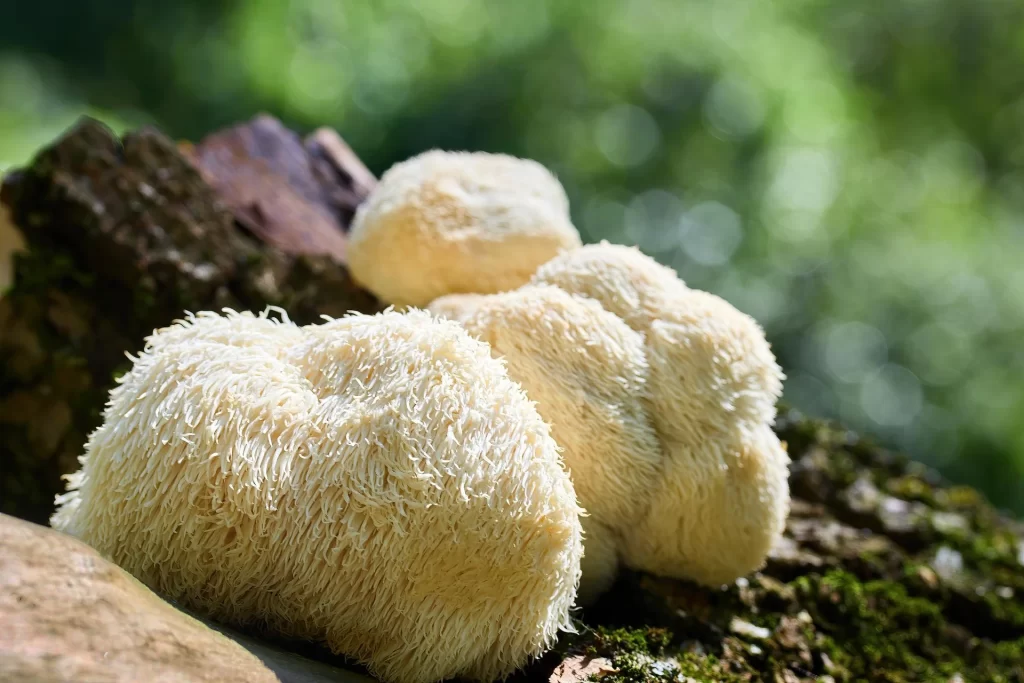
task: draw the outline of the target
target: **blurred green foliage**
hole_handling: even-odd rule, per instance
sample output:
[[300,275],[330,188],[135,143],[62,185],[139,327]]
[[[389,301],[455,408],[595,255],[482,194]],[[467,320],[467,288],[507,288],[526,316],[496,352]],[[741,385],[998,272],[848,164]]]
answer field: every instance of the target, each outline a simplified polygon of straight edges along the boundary
[[688,283],[723,296],[762,322],[787,372],[786,399],[809,413],[837,417],[938,467],[954,479],[980,486],[998,503],[1024,512],[1024,48],[1024,4],[1018,0],[846,2],[831,0],[680,2],[673,0],[508,1],[430,0],[177,0],[63,0],[46,3],[7,2],[0,12],[0,167],[19,163],[85,110],[120,127],[152,121],[176,136],[192,139],[266,109],[298,129],[334,125],[378,174],[394,162],[430,147],[482,149],[533,157],[558,172],[573,200],[574,217],[585,238],[634,243],[677,270]]

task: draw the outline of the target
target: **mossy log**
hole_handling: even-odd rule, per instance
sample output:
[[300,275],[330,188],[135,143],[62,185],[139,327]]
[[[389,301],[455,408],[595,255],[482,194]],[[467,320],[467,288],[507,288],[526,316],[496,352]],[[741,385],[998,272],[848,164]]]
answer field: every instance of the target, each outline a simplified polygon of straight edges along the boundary
[[933,681],[1024,682],[1024,524],[998,513],[974,489],[946,484],[932,471],[875,445],[838,426],[805,419],[786,411],[775,427],[791,453],[792,511],[783,540],[775,547],[762,571],[716,590],[640,574],[626,574],[600,604],[580,615],[579,635],[563,639],[558,649],[525,674],[527,681],[543,677],[563,683],[590,677],[612,683],[631,681],[878,681],[901,682]]
[[[190,309],[283,307],[300,323],[350,310],[377,311],[381,304],[354,286],[344,267],[344,235],[353,210],[375,182],[336,135],[322,130],[304,141],[265,116],[191,146],[175,144],[154,130],[144,130],[119,140],[96,122],[85,120],[5,181],[2,198],[29,247],[17,258],[15,286],[0,302],[0,510],[44,522],[63,473],[73,470],[85,436],[98,422],[107,391],[145,335]],[[1024,681],[1024,525],[992,509],[976,491],[946,484],[930,471],[835,426],[807,420],[787,410],[776,425],[792,456],[792,511],[785,536],[760,572],[718,589],[627,572],[601,602],[579,615],[578,634],[563,638],[556,649],[515,676],[516,681],[839,681]],[[331,659],[314,647],[302,646],[307,655]]]

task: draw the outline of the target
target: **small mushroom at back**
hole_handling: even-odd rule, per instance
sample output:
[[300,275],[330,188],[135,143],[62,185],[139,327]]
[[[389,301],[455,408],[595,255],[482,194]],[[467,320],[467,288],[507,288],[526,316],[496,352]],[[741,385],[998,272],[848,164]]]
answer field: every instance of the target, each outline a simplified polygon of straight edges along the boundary
[[501,154],[431,150],[393,166],[358,210],[349,236],[348,261],[353,278],[383,300],[394,305],[424,306],[436,298],[449,293],[493,293],[513,289],[527,282],[539,266],[561,252],[581,245],[579,234],[570,221],[568,198],[554,174],[536,162]]

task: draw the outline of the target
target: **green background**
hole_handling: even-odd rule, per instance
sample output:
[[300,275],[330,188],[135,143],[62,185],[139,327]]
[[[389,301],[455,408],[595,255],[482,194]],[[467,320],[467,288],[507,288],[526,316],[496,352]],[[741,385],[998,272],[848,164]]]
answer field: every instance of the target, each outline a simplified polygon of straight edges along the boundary
[[456,0],[152,1],[96,0],[40,2],[0,1],[0,169],[21,163],[82,113],[92,113],[118,128],[153,122],[176,137],[192,139],[265,110],[304,132],[322,124],[336,127],[378,175],[394,162],[431,147],[499,151],[535,158],[555,170],[571,195],[575,222],[588,240],[631,242],[676,269],[689,285],[718,293],[761,321],[788,375],[785,400],[812,414],[835,417],[929,463],[957,481],[978,485],[1001,505],[1024,512],[1024,5],[1018,0],[754,1]]

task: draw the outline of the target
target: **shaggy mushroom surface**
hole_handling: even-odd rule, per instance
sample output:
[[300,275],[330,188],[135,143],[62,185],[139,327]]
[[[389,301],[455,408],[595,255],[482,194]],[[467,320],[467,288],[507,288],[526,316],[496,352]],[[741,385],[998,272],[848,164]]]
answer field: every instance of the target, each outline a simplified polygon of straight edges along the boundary
[[398,305],[422,306],[448,293],[492,293],[516,288],[528,281],[538,267],[562,251],[580,246],[580,236],[570,220],[568,200],[560,183],[546,168],[536,162],[501,154],[432,150],[395,165],[383,175],[378,185],[357,211],[350,234],[348,261],[353,277],[382,300]]
[[81,538],[160,593],[216,619],[319,641],[368,665],[377,676],[395,683],[423,683],[454,677],[490,680],[503,677],[549,647],[560,629],[571,629],[569,615],[580,575],[581,533],[576,495],[545,421],[487,348],[456,324],[416,311],[405,314],[390,311],[374,316],[355,315],[304,328],[263,315],[202,313],[155,332],[111,395],[101,427],[93,433],[52,521],[54,527]]
[[782,390],[782,374],[758,324],[720,298],[688,287],[670,270],[633,248],[602,243],[567,252],[542,265],[529,284],[511,292],[481,297],[443,297],[431,304],[431,311],[458,320],[472,334],[488,343],[552,425],[582,505],[590,515],[584,519],[585,547],[580,603],[589,602],[611,584],[619,563],[641,570],[718,586],[762,567],[770,547],[782,532],[788,512],[788,456],[772,430],[776,402]]

